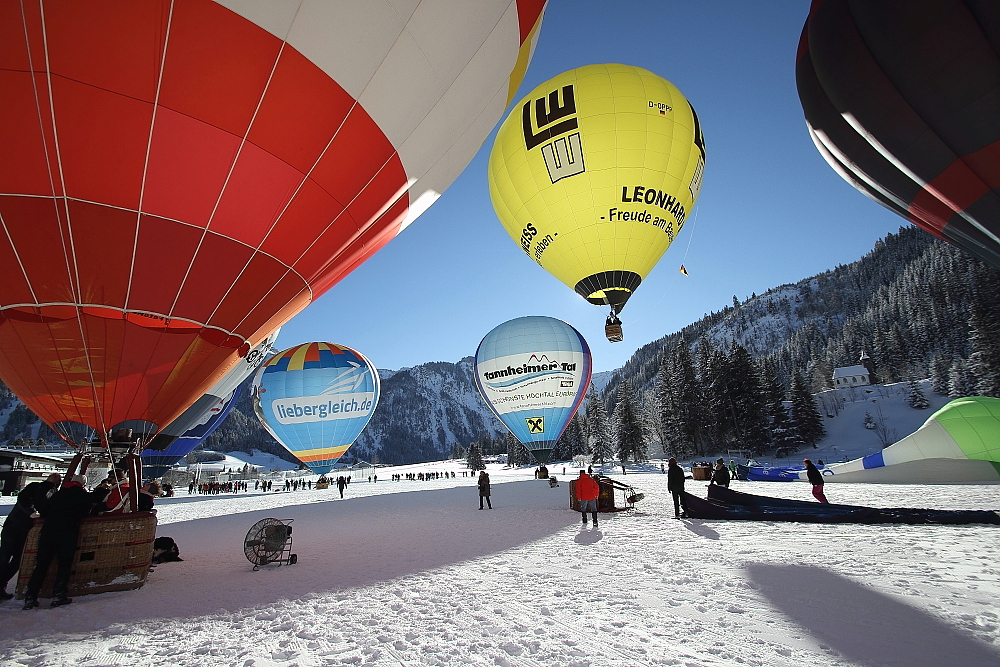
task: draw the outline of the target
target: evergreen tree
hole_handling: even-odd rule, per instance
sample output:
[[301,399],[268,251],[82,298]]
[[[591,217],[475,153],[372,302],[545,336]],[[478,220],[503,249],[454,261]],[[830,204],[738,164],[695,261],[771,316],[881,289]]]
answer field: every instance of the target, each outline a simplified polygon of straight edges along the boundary
[[552,462],[565,460],[569,458],[568,453],[570,446],[568,442],[568,435],[569,427],[567,423],[567,426],[556,440],[550,453],[549,461]]
[[701,403],[703,440],[697,441],[696,456],[702,456],[706,453],[708,444],[720,442],[726,435],[725,425],[726,395],[724,378],[725,356],[715,348],[707,336],[701,335],[697,349],[697,366],[699,382],[703,399]]
[[760,372],[762,395],[764,406],[764,413],[769,425],[771,444],[779,451],[786,453],[801,446],[801,442],[791,428],[788,412],[784,404],[784,391],[779,381],[773,364],[766,360],[761,365]]
[[937,394],[947,396],[949,392],[949,381],[950,361],[942,354],[935,354],[932,359],[930,369],[931,372],[930,377],[933,391]]
[[920,410],[926,409],[930,407],[930,403],[923,393],[920,385],[912,376],[908,382],[908,390],[907,403],[909,407]]
[[744,347],[734,341],[728,359],[728,396],[733,415],[734,431],[737,436],[735,443],[742,449],[749,449],[756,455],[762,454],[770,443],[762,389],[762,383],[755,365]]
[[473,470],[472,471],[485,469],[485,465],[483,459],[478,442],[474,442],[470,445],[466,455],[467,467]]
[[675,348],[670,366],[669,385],[672,401],[673,417],[675,421],[674,432],[676,453],[683,455],[692,455],[706,451],[708,429],[704,428],[708,415],[705,408],[705,397],[692,360],[686,340],[682,337]]
[[832,388],[832,382],[833,368],[826,359],[814,357],[810,362],[808,369],[809,375],[811,379],[811,391],[815,393],[828,388]]
[[637,458],[646,450],[642,441],[641,428],[638,415],[628,382],[623,380],[618,387],[616,404],[612,420],[612,435],[619,460],[623,463],[630,459],[638,462],[643,459]]
[[563,432],[558,439],[549,460],[556,461],[560,461],[569,460],[579,454],[583,454],[584,444],[584,435],[582,430],[581,421],[578,414],[574,414],[567,424]]
[[670,376],[670,360],[666,353],[661,355],[657,371],[652,399],[647,405],[653,413],[651,421],[657,437],[664,451],[676,456],[676,435],[677,427],[673,405],[672,387]]
[[969,358],[969,370],[976,383],[975,388],[977,395],[1000,398],[1000,326],[994,316],[983,305],[977,305],[971,309],[969,325],[972,353]]
[[660,436],[658,409],[656,403],[654,391],[646,391],[639,402],[640,408],[639,420],[641,433],[641,441],[646,451],[646,459],[652,454],[657,458],[663,458],[665,451]]
[[566,459],[571,459],[575,457],[586,453],[586,449],[585,426],[583,418],[578,411],[572,418],[567,426],[566,432],[568,433],[567,439],[569,444],[569,448]]
[[796,370],[792,375],[790,393],[791,404],[790,415],[791,426],[797,438],[802,442],[816,447],[816,443],[825,435],[825,428],[822,422],[822,418],[816,407],[814,398],[805,384],[800,373]]
[[603,463],[612,457],[611,445],[608,434],[607,415],[602,398],[592,389],[588,399],[586,411],[588,430],[587,434],[593,462]]
[[525,447],[509,430],[502,438],[506,446],[508,467],[518,467],[527,463],[531,457],[530,453]]
[[949,372],[949,386],[948,397],[954,399],[974,395],[975,391],[975,385],[969,373],[967,362],[960,358],[954,359]]
[[866,411],[863,421],[863,425],[865,429],[872,430],[876,430],[876,424],[870,412]]

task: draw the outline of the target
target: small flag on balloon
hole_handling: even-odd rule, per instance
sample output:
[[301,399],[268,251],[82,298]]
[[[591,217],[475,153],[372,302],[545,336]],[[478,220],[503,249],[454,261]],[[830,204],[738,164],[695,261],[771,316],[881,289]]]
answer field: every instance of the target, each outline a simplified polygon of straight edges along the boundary
[[688,276],[688,273],[684,265],[682,265],[684,264],[680,265],[679,272],[685,276]]

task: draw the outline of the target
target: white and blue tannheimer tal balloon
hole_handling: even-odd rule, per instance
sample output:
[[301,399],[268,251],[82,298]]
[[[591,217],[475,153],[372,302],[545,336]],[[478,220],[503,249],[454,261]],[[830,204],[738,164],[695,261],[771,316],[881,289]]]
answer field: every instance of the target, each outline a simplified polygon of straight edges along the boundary
[[475,357],[476,384],[481,394],[496,415],[533,455],[539,464],[547,462],[555,443],[579,407],[589,385],[592,369],[589,345],[578,331],[564,321],[544,316],[529,316],[511,320],[496,327],[486,335],[478,347]]
[[322,342],[311,342],[290,348],[276,355],[260,368],[254,379],[253,398],[255,412],[263,425],[279,443],[314,472],[321,474],[329,472],[366,426],[377,405],[380,387],[377,370],[364,355],[348,347]]

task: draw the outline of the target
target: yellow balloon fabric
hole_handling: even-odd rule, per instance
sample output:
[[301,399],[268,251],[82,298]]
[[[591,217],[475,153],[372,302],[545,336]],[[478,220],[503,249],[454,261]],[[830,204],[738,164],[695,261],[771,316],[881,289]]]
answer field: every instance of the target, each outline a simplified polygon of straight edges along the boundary
[[504,228],[529,257],[593,304],[610,304],[617,312],[678,234],[698,197],[705,160],[704,141],[695,111],[675,86],[664,79],[642,68],[617,64],[587,65],[561,74],[535,88],[519,102],[500,127],[489,159],[488,176],[492,204]]

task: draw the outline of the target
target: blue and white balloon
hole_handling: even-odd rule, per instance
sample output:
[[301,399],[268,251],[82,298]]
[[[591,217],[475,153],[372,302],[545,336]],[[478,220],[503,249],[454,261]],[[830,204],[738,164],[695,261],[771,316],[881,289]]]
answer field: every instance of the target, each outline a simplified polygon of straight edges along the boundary
[[582,335],[570,325],[560,320],[543,316],[529,316],[511,320],[496,327],[486,335],[478,347],[475,357],[476,383],[481,395],[496,415],[541,464],[547,462],[552,449],[583,400],[591,378],[592,366],[590,349]]

